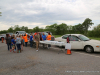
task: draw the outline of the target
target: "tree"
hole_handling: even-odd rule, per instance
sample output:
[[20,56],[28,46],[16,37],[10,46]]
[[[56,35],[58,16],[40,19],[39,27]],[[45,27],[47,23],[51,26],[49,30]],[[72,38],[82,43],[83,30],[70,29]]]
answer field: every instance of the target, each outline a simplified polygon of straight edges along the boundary
[[28,29],[28,33],[32,33],[31,32],[33,33],[33,29]]
[[19,26],[20,25],[15,25],[14,28],[15,31],[20,31],[21,30]]
[[1,32],[0,30],[0,34],[4,34],[8,32],[7,30],[2,30]]
[[28,32],[28,27],[25,27],[25,31]]
[[63,35],[67,33],[67,25],[64,23],[61,24],[56,26],[56,34],[59,35],[57,34],[62,35]]
[[78,23],[80,24],[73,26],[73,30],[75,33],[79,33],[83,34],[84,32],[84,30],[82,24]]
[[23,26],[19,29],[21,29],[21,31],[25,31],[25,27]]
[[14,34],[13,27],[10,27],[8,30],[8,32],[13,32]]
[[100,24],[96,26],[95,26],[93,30],[92,31],[93,33],[91,34],[95,37],[96,35],[96,37],[100,37]]
[[39,29],[41,33],[42,32],[45,30],[42,28]]
[[37,25],[34,29],[33,27],[33,32],[39,32],[40,30],[38,26]]
[[88,29],[90,27],[95,23],[92,23],[92,20],[88,18],[86,18],[84,22],[83,21],[82,25],[84,32],[84,34],[87,35]]
[[58,29],[56,29],[58,25],[56,23],[52,25],[50,25],[45,27],[45,31],[49,31],[53,33],[54,34],[56,34],[56,30]]

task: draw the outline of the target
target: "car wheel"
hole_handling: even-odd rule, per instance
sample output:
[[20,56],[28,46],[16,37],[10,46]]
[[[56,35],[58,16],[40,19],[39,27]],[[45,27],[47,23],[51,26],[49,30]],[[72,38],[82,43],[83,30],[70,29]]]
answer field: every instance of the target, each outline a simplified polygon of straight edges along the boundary
[[92,46],[87,46],[86,45],[85,50],[87,53],[91,53],[95,51],[94,50]]

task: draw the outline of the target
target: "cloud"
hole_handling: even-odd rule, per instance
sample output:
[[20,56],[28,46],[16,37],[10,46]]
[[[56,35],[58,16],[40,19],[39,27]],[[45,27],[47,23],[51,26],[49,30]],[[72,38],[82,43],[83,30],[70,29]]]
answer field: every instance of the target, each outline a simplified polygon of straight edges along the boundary
[[[100,0],[90,0],[92,1],[88,0],[9,0],[11,1],[7,0],[1,0],[0,3],[0,9],[1,7],[0,11],[2,12],[2,16],[0,18],[1,25],[4,27],[4,26],[8,27],[17,24],[21,26],[22,25],[28,26],[30,28],[36,26],[42,27],[43,25],[43,27],[47,25],[52,25],[50,24],[58,23],[58,24],[63,22],[70,25],[75,25],[83,22],[86,18],[91,18],[94,23],[94,25],[97,25],[100,21]],[[7,28],[2,28],[5,29]]]

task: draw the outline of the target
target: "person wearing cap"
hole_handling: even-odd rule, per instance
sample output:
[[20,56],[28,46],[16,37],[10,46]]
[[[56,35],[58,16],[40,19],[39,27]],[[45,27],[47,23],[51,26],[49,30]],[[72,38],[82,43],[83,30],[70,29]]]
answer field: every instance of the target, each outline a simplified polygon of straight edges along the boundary
[[36,43],[36,51],[38,51],[39,44],[40,38],[40,36],[38,32],[37,31],[35,37],[34,35],[34,40]]

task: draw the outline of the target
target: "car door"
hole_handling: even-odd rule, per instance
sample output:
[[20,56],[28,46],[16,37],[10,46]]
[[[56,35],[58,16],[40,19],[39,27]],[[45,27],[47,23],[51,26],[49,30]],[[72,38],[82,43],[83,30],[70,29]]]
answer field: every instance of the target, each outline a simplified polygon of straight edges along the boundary
[[71,45],[71,49],[83,49],[83,41],[82,41],[76,36],[73,35],[69,36],[69,37]]

